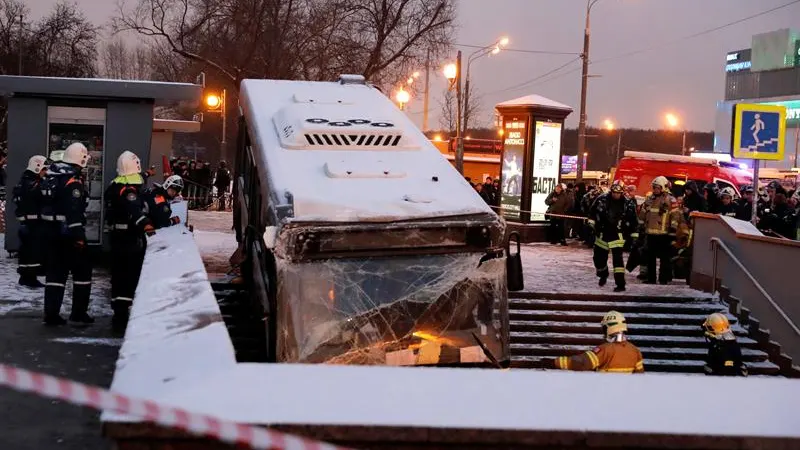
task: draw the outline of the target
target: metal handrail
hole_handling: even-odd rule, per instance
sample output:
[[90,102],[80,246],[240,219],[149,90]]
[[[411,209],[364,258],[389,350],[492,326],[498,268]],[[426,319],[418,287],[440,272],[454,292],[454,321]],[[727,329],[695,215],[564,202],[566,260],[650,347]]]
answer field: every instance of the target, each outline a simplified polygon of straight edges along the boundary
[[712,268],[712,280],[716,284],[718,269],[717,249],[722,248],[728,256],[750,280],[753,284],[794,331],[800,337],[800,329],[791,319],[786,313],[772,298],[750,272],[733,253],[727,245],[723,241],[716,237],[711,237],[710,242],[713,251]]

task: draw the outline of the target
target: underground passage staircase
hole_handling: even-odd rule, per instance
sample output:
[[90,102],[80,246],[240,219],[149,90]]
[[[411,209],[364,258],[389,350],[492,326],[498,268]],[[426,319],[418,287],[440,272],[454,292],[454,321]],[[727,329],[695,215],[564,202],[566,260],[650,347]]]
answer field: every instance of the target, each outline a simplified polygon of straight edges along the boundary
[[510,332],[512,367],[523,368],[551,368],[553,357],[577,354],[593,348],[602,342],[600,322],[604,314],[610,310],[621,311],[627,319],[630,341],[639,347],[643,354],[646,372],[702,373],[707,349],[701,325],[707,315],[716,312],[725,312],[742,347],[743,355],[751,375],[779,375],[780,368],[768,360],[768,355],[740,324],[735,316],[727,312],[727,306],[710,298],[549,294],[511,292],[509,302]]

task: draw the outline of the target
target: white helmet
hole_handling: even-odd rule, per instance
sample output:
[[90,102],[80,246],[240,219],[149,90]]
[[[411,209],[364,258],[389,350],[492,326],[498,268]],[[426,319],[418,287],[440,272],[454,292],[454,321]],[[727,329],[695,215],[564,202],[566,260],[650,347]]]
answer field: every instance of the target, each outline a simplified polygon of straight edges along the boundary
[[661,187],[662,189],[666,189],[668,182],[667,178],[663,176],[657,176],[652,182],[652,187]]
[[162,186],[165,190],[171,188],[179,192],[183,189],[184,185],[182,178],[178,175],[173,175],[168,177],[165,181]]
[[79,141],[68,146],[63,155],[62,160],[65,163],[77,165],[83,168],[85,168],[88,163],[89,156],[87,148]]
[[117,163],[117,172],[119,176],[139,174],[142,172],[141,167],[141,163],[139,157],[132,152],[128,151],[124,151],[118,158]]
[[732,200],[735,196],[735,192],[732,187],[726,187],[720,191],[719,196],[721,198],[725,196],[729,196]]
[[35,155],[29,159],[27,170],[37,174],[42,171],[45,165],[47,158],[43,156],[39,155]]

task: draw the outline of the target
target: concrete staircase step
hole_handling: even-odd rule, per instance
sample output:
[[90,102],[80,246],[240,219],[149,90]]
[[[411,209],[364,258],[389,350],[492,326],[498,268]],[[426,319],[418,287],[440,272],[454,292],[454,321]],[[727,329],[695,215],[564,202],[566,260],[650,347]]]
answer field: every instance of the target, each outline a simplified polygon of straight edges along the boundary
[[[609,290],[607,293],[595,294],[553,293],[517,292],[509,292],[509,301],[513,302],[519,299],[558,300],[565,300],[593,302],[593,301],[608,302],[640,302],[663,303],[683,303],[714,302],[713,297],[709,295],[705,296],[689,297],[685,296],[651,295],[630,295],[614,293]],[[613,285],[613,280],[609,278],[609,282]]]
[[[546,357],[569,356],[575,355],[590,350],[596,346],[592,345],[565,345],[531,344],[511,342],[511,351],[512,355],[546,356]],[[654,347],[638,346],[644,358],[653,359],[704,360],[707,354],[707,349],[703,348],[668,347]],[[749,348],[743,348],[742,353],[744,361],[765,361],[769,358],[765,352]]]
[[[578,322],[595,322],[599,323],[606,311],[575,311],[553,310],[526,310],[510,309],[509,314],[510,320],[526,320],[549,321]],[[701,326],[707,315],[702,313],[694,314],[670,314],[648,313],[630,313],[625,315],[628,324],[663,324],[686,325],[693,325],[699,328]],[[730,314],[727,314],[729,320],[732,324],[737,322],[736,317]]]
[[[703,374],[704,361],[700,360],[678,360],[654,359],[644,358],[645,372],[652,372],[698,374]],[[511,368],[544,369],[552,369],[552,357],[524,356],[513,356],[511,363]],[[773,376],[778,375],[780,370],[778,366],[768,361],[762,361],[758,362],[747,362],[749,375],[768,375]]]
[[714,312],[727,311],[728,307],[720,303],[706,302],[708,301],[698,302],[674,303],[627,301],[623,302],[603,301],[561,300],[519,299],[509,303],[509,309],[518,310],[547,310],[570,311],[596,311],[605,313],[610,310],[617,310],[624,314],[633,313],[699,314],[709,314]]
[[[587,322],[575,321],[542,321],[520,320],[510,320],[510,327],[512,332],[569,333],[576,333],[593,334],[599,338],[602,332],[599,320]],[[700,326],[696,324],[685,325],[665,324],[629,324],[629,334],[632,339],[636,336],[664,335],[677,336],[702,336],[702,331]],[[747,336],[747,330],[735,324],[731,329],[738,336]]]
[[[599,328],[597,334],[540,332],[525,332],[511,331],[511,342],[523,344],[573,345],[596,345],[602,342]],[[641,335],[629,334],[629,340],[637,346],[654,347],[667,347],[698,348],[707,349],[707,342],[703,337],[695,336]],[[754,339],[739,336],[738,341],[743,348],[757,349],[758,344]]]

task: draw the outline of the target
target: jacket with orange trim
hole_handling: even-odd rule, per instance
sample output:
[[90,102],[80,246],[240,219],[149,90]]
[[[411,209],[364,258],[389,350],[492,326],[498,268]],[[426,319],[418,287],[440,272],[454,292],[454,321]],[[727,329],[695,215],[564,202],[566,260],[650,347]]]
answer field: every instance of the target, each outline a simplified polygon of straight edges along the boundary
[[644,373],[643,359],[640,350],[633,344],[626,340],[607,342],[602,344],[592,350],[570,357],[563,356],[555,359],[555,368],[564,370],[627,373]]
[[172,214],[168,192],[161,187],[156,186],[154,188],[145,190],[142,194],[142,198],[145,206],[145,211],[152,222],[153,226],[157,229],[167,227],[174,223],[171,218]]
[[88,201],[88,195],[86,191],[81,169],[79,166],[62,162],[56,162],[50,166],[40,185],[42,196],[41,218],[45,221],[61,224],[61,234],[68,236],[77,241],[86,241],[85,229],[86,221],[85,213]]
[[107,189],[105,193],[106,205],[106,215],[107,221],[112,230],[117,231],[143,232],[147,225],[152,225],[152,220],[147,216],[145,205],[141,195],[142,185],[138,184],[125,184],[112,182]]

